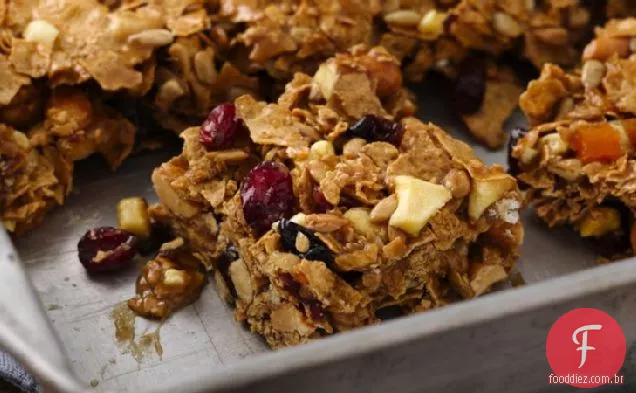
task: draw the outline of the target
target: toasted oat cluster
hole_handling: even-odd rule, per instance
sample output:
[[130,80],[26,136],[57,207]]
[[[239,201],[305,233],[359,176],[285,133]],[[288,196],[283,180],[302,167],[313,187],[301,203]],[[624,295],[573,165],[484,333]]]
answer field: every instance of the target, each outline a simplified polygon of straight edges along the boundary
[[522,199],[514,179],[498,166],[486,167],[463,142],[456,141],[438,127],[412,119],[413,107],[400,84],[386,84],[386,76],[400,65],[381,48],[366,49],[358,47],[347,53],[340,54],[320,65],[313,77],[297,72],[277,102],[268,104],[245,95],[215,110],[201,127],[192,127],[183,132],[184,146],[182,154],[161,165],[153,174],[153,183],[162,204],[150,208],[154,220],[170,224],[199,260],[212,271],[221,296],[236,306],[235,316],[275,347],[293,345],[340,331],[374,323],[396,315],[435,308],[460,299],[475,297],[489,291],[493,285],[506,279],[514,265],[524,233],[517,214]]
[[527,132],[519,132],[519,138],[512,150],[512,168],[521,182],[529,187],[526,195],[528,202],[535,206],[539,216],[551,226],[567,224],[572,226],[593,245],[597,246],[603,260],[633,255],[636,244],[636,230],[633,224],[633,215],[636,210],[636,190],[634,150],[636,146],[636,98],[634,91],[636,76],[636,58],[633,53],[636,48],[636,19],[611,20],[604,28],[597,30],[595,39],[587,45],[583,53],[581,70],[569,74],[553,64],[543,68],[540,78],[530,83],[527,90],[521,97],[520,104],[533,127]]

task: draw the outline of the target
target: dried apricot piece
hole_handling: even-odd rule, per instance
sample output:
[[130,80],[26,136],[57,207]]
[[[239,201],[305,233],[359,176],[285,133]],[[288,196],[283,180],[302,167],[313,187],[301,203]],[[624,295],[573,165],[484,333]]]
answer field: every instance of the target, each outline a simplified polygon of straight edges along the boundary
[[624,155],[621,146],[620,136],[617,130],[607,123],[596,123],[598,124],[587,125],[579,127],[575,132],[570,142],[572,147],[576,152],[578,157],[583,163],[587,163],[595,161],[613,161]]

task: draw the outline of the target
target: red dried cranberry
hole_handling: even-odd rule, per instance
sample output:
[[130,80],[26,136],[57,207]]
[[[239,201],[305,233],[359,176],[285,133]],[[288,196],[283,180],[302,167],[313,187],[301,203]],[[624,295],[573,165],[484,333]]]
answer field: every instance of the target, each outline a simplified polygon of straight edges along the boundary
[[301,287],[299,283],[294,280],[291,274],[287,273],[283,273],[279,276],[281,281],[283,289],[284,289],[292,294],[293,296],[300,297],[300,289]]
[[325,311],[321,304],[318,300],[314,299],[310,299],[308,300],[304,300],[303,302],[307,307],[309,311],[310,317],[315,320],[323,320],[325,317]]
[[221,149],[230,147],[235,140],[239,130],[244,127],[242,119],[236,118],[236,108],[234,104],[230,103],[225,103],[215,107],[208,116],[201,126],[199,138],[201,143],[206,147],[210,149]]
[[454,108],[460,113],[465,114],[469,114],[474,113],[481,108],[484,98],[486,83],[486,65],[483,59],[476,56],[471,56],[463,60],[458,68],[458,74],[452,90],[452,99]]
[[[278,226],[278,230],[281,235],[281,240],[282,248],[287,251],[295,254],[307,260],[322,261],[328,264],[333,263],[334,257],[330,249],[310,230],[289,220],[280,220]],[[300,252],[296,247],[296,238],[299,232],[305,235],[308,239],[310,243],[309,249],[305,252]]]
[[312,190],[312,197],[316,211],[319,213],[324,213],[329,210],[333,207],[326,199],[325,195],[322,192],[317,184],[314,184]]
[[306,307],[309,312],[310,317],[315,320],[321,320],[325,318],[325,311],[320,302],[312,296],[308,297],[306,296],[302,296],[300,292],[301,288],[301,285],[293,279],[292,275],[288,273],[282,273],[279,277],[281,281],[283,289],[287,291],[292,295],[298,298]]
[[516,177],[521,171],[519,165],[518,160],[512,156],[512,152],[514,147],[518,144],[519,140],[527,133],[527,130],[520,128],[514,128],[510,133],[510,134],[507,146],[508,173]]
[[80,240],[78,244],[78,253],[80,261],[85,268],[90,272],[101,272],[118,270],[130,265],[136,253],[136,239],[132,234],[113,227],[102,227],[89,230]]
[[400,144],[403,131],[402,124],[370,114],[364,116],[359,120],[348,128],[346,135],[351,138],[361,138],[370,142],[377,141],[382,141],[394,144]]
[[294,199],[291,175],[284,165],[271,161],[265,161],[252,169],[245,178],[240,193],[245,220],[259,235],[270,229],[273,223],[283,218],[289,217],[293,214]]

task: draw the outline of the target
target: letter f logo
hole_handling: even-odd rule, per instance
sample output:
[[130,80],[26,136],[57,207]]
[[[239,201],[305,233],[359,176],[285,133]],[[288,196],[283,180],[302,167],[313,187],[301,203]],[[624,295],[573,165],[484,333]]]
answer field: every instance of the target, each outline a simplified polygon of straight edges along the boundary
[[[597,348],[587,345],[588,339],[588,330],[601,330],[602,325],[586,325],[582,326],[575,330],[572,336],[572,341],[576,344],[581,346],[577,348],[577,351],[581,351],[581,362],[578,368],[581,368],[585,364],[586,360],[586,355],[588,350],[594,350]],[[582,342],[578,342],[577,335],[582,332]]]

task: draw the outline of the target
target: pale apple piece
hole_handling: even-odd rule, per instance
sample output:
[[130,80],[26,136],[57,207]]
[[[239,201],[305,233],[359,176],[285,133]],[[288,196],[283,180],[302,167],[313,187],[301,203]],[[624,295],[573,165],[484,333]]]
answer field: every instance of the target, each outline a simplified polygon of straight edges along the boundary
[[418,179],[414,177],[405,175],[395,176],[395,190],[398,200],[398,204],[396,209],[389,221],[389,225],[401,229],[410,235],[417,236],[420,231],[432,216],[444,206],[452,197],[451,192],[444,187],[440,185]]
[[621,150],[625,153],[629,153],[633,151],[633,147],[627,131],[624,126],[624,122],[628,124],[633,122],[632,118],[627,120],[615,120],[608,123],[618,132],[621,146]]
[[621,228],[621,222],[620,213],[616,209],[605,207],[598,207],[590,210],[580,224],[579,232],[582,237],[596,237],[605,235],[611,232],[616,231]]
[[491,176],[480,178],[473,178],[472,183],[468,209],[469,217],[474,220],[478,219],[488,207],[498,200],[507,192],[515,187],[515,181],[511,176],[504,174],[496,174]]
[[553,133],[544,136],[539,143],[547,147],[548,150],[553,154],[562,154],[567,152],[568,148],[567,144],[561,137],[558,133]]
[[54,26],[48,22],[43,20],[32,20],[26,27],[24,33],[24,37],[26,41],[39,43],[48,47],[53,47],[56,39],[60,31]]
[[336,154],[335,153],[333,145],[330,141],[325,140],[321,140],[316,142],[310,147],[309,158],[312,159],[320,159],[327,156]]
[[329,100],[332,96],[337,79],[337,65],[333,63],[328,63],[326,64],[322,64],[314,76],[313,81],[318,87],[325,99]]
[[117,211],[118,227],[144,239],[150,237],[150,221],[148,215],[148,206],[146,201],[140,197],[129,197],[121,200],[117,206]]
[[352,208],[345,212],[344,217],[351,221],[353,227],[355,231],[365,236],[370,238],[374,236],[378,231],[378,227],[374,224],[371,221],[369,210],[364,208]]

